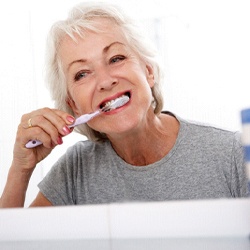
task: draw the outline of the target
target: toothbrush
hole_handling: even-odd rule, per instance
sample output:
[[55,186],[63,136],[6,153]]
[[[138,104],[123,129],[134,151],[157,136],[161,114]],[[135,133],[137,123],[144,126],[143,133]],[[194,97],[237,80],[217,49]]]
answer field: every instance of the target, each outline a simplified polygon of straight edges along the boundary
[[[120,97],[111,102],[107,105],[101,109],[99,109],[92,113],[82,115],[76,119],[74,124],[67,126],[70,128],[72,128],[81,124],[86,123],[93,118],[99,115],[103,112],[107,112],[120,107],[124,105],[129,101],[129,97],[125,95],[124,95]],[[42,144],[42,142],[38,140],[31,140],[25,145],[27,149],[28,148],[33,148],[38,146]]]

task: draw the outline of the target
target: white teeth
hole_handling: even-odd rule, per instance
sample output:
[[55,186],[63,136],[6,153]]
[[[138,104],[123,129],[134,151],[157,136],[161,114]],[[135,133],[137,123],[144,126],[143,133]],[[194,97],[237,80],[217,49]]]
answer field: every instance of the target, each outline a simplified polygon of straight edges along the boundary
[[105,109],[109,108],[111,111],[112,108],[111,107],[114,102],[117,102],[117,100],[122,99],[125,97],[128,98],[128,96],[127,95],[123,95],[113,100],[106,102],[104,107],[102,108]]

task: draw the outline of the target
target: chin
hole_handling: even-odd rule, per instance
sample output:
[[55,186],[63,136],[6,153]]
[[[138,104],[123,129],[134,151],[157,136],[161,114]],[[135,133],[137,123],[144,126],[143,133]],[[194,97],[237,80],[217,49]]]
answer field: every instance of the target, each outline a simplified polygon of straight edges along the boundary
[[109,126],[106,132],[104,132],[108,135],[116,134],[119,135],[124,136],[122,135],[134,134],[138,129],[140,127],[138,122],[134,121],[130,119],[131,120],[125,120],[118,122],[120,123],[115,123]]

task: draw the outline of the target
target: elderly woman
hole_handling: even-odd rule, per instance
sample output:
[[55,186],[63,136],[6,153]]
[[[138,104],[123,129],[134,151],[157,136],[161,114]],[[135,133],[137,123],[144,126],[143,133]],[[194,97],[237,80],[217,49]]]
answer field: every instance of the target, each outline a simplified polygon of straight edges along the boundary
[[[115,7],[104,4],[80,4],[73,9],[67,20],[56,23],[51,30],[48,43],[47,80],[57,109],[43,108],[24,115],[18,129],[14,150],[14,155],[7,182],[1,200],[1,207],[23,206],[30,177],[38,162],[44,159],[58,144],[62,144],[62,137],[72,133],[70,125],[74,123],[75,117],[98,110],[118,99],[125,96],[129,101],[120,107],[103,112],[85,124],[75,127],[77,131],[87,136],[88,140],[78,142],[68,150],[54,165],[39,185],[40,191],[31,206],[39,206],[106,203],[129,201],[157,201],[183,199],[206,199],[210,198],[243,197],[247,195],[247,182],[244,170],[243,157],[239,134],[205,125],[186,121],[170,112],[162,112],[162,97],[159,89],[161,78],[160,70],[152,50],[130,20]],[[43,144],[34,148],[25,148],[29,140],[39,140]]]

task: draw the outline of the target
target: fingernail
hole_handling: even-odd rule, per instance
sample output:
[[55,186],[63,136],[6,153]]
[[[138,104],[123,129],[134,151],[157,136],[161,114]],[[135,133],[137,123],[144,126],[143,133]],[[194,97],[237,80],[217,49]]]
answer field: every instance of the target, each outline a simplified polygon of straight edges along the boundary
[[68,120],[71,124],[72,123],[75,121],[75,118],[71,116],[67,116],[66,120],[67,118],[67,122]]
[[58,137],[57,142],[60,146],[63,142],[63,141],[61,137]]
[[72,131],[66,126],[64,126],[63,129],[64,135],[66,135],[70,133]]

